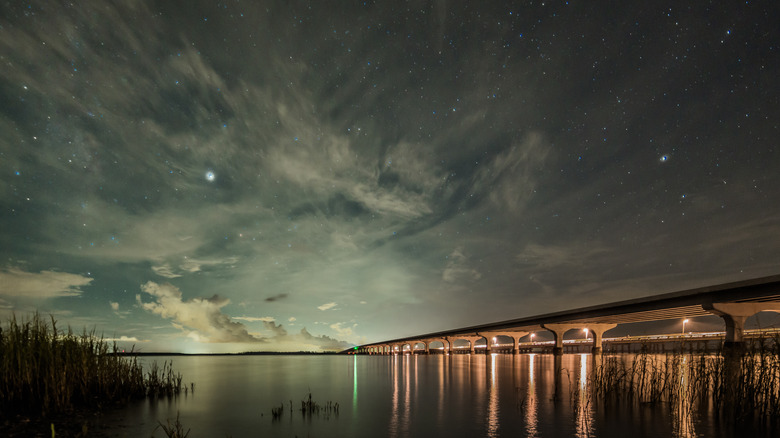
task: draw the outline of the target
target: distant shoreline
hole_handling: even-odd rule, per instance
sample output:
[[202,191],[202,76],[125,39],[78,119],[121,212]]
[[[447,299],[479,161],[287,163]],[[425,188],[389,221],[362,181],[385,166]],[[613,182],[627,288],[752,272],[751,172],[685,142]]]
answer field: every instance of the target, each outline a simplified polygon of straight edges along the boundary
[[117,352],[116,354],[120,356],[136,356],[134,357],[148,356],[152,357],[157,356],[259,356],[298,355],[339,355],[344,353],[338,352],[309,352],[305,351],[291,352],[252,352],[230,353],[191,353],[169,352]]

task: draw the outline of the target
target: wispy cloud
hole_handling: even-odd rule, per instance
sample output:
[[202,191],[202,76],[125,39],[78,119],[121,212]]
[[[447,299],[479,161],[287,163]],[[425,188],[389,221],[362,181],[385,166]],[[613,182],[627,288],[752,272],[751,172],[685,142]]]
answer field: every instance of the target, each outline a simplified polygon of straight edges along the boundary
[[82,294],[82,287],[89,285],[93,279],[82,275],[46,270],[37,273],[25,271],[15,267],[11,267],[0,270],[0,295],[38,299],[42,299],[59,297],[78,296]]
[[275,321],[275,318],[271,317],[255,317],[241,316],[239,317],[232,317],[232,319],[250,322],[271,322]]
[[149,340],[145,339],[138,339],[137,337],[133,336],[128,337],[128,336],[123,335],[117,338],[105,338],[102,340],[109,342],[150,342]]
[[467,258],[463,253],[463,248],[458,248],[449,254],[447,264],[442,273],[442,278],[445,282],[454,283],[465,281],[473,281],[481,279],[481,274],[475,269],[469,267]]

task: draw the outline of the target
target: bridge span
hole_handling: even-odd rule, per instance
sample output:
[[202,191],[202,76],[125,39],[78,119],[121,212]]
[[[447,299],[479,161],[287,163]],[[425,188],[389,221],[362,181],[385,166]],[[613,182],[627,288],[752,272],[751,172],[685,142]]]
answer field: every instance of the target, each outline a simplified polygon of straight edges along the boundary
[[421,343],[425,346],[424,353],[429,353],[431,342],[441,342],[447,354],[454,349],[453,342],[457,340],[469,341],[471,354],[475,352],[475,342],[485,339],[485,354],[491,354],[491,339],[498,336],[510,337],[513,341],[513,353],[520,352],[520,340],[532,336],[534,331],[547,330],[553,333],[555,345],[552,352],[559,355],[563,353],[563,338],[565,333],[574,329],[585,330],[593,336],[592,353],[601,354],[603,333],[622,324],[688,318],[710,315],[719,315],[725,323],[724,349],[740,349],[744,344],[744,323],[747,318],[762,311],[780,312],[780,275],[771,276],[687,290],[582,308],[418,335],[357,346],[351,353],[364,354],[395,354],[404,352],[404,346],[409,345],[413,351],[415,345]]

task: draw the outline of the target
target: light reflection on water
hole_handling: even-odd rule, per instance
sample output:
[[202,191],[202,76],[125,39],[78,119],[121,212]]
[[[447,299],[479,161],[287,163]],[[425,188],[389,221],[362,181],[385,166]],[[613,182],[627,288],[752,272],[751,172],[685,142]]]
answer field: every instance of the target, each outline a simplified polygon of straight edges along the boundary
[[537,426],[537,402],[535,382],[535,364],[536,354],[530,354],[528,357],[528,385],[527,396],[525,404],[526,420],[526,435],[530,438],[538,437]]
[[492,438],[498,436],[499,418],[499,400],[497,380],[497,372],[496,368],[497,358],[497,354],[492,354],[489,356],[490,364],[490,375],[489,398],[488,421],[488,426],[487,435]]
[[[109,436],[150,436],[158,422],[176,418],[178,411],[185,428],[192,428],[191,437],[218,436],[272,436],[351,437],[374,436],[405,437],[456,436],[526,436],[530,437],[559,436],[601,437],[624,436],[628,432],[635,436],[732,436],[729,431],[698,417],[695,407],[690,403],[642,405],[621,403],[603,404],[592,402],[591,375],[602,359],[587,354],[557,356],[534,354],[524,355],[473,355],[359,356],[195,356],[174,358],[174,367],[183,374],[185,382],[195,381],[195,393],[169,401],[141,402],[105,418],[103,430]],[[328,401],[339,402],[340,414],[303,419],[295,408],[311,392],[313,400],[323,405]],[[270,408],[285,403],[285,412],[280,421],[272,421]],[[686,393],[680,393],[680,400],[687,400]],[[292,400],[293,412],[288,408]]]

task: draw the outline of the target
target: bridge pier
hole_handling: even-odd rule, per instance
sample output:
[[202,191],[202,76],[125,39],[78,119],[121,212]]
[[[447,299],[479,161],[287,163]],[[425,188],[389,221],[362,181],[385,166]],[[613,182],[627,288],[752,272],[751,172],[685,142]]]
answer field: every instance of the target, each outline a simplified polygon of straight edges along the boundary
[[602,350],[602,341],[603,333],[617,326],[617,324],[608,324],[600,323],[602,324],[595,323],[597,324],[590,324],[585,327],[593,334],[593,339],[592,354],[596,355],[601,354]]
[[457,336],[452,338],[454,340],[460,339],[467,340],[470,344],[470,348],[469,353],[471,354],[475,354],[475,342],[478,340],[484,338],[481,336]]
[[455,354],[454,349],[454,340],[457,338],[451,337],[445,337],[444,340],[446,340],[447,344],[447,354]]
[[554,337],[555,345],[553,349],[553,354],[558,356],[563,354],[563,336],[566,332],[570,330],[579,328],[579,326],[572,324],[542,324],[541,328],[545,329],[553,333]]
[[601,354],[602,350],[602,337],[604,332],[617,326],[617,324],[594,323],[583,326],[582,324],[568,324],[555,323],[551,324],[541,324],[542,328],[552,332],[554,334],[555,344],[553,351],[554,355],[563,355],[563,336],[568,330],[584,328],[593,334],[592,354]]
[[737,303],[729,302],[731,303],[710,303],[702,304],[702,309],[722,317],[725,323],[726,330],[723,348],[728,351],[737,351],[744,349],[744,324],[746,319],[751,316],[762,311],[767,311],[780,312],[780,303],[774,302],[759,302]]
[[485,337],[485,338],[489,345],[493,337],[500,336],[504,336],[509,337],[513,339],[513,347],[512,354],[519,354],[519,339],[527,335],[530,332],[524,331],[492,331],[490,332],[483,332],[477,333],[481,336]]

